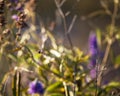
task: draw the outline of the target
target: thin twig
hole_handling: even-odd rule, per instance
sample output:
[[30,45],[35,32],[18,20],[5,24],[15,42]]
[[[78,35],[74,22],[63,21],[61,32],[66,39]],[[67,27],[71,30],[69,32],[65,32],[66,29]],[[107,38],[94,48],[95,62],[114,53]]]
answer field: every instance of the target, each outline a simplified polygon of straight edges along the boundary
[[63,13],[59,4],[57,1],[58,0],[55,0],[55,3],[60,14],[62,18],[65,18],[64,13]]
[[106,3],[105,5],[105,0],[100,0],[101,5],[104,9],[107,14],[112,16],[112,14],[107,5]]
[[63,4],[67,1],[66,0],[62,0],[61,4],[60,2],[60,7],[64,5]]
[[110,30],[110,36],[112,37],[114,32],[115,22],[115,20],[117,15],[118,7],[118,3],[117,5],[114,1],[114,9],[113,14],[111,18],[112,18]]
[[96,65],[96,77],[95,84],[96,88],[95,92],[95,96],[97,96],[98,90],[97,81],[98,83],[98,77],[99,67],[98,63],[99,65],[99,58],[97,56],[97,58],[96,62],[97,60]]
[[77,14],[76,16],[75,14],[70,25],[68,29],[67,35],[68,34],[71,32],[71,31],[75,22],[77,18]]
[[73,53],[74,56],[75,54],[73,48],[72,40],[71,39],[70,34],[67,34],[70,33],[71,30],[77,17],[77,15],[74,16],[70,26],[67,30],[67,26],[65,16],[62,10],[60,4],[56,1],[58,0],[55,0],[55,3],[60,14],[63,20],[64,30],[67,37],[68,41],[70,45],[70,47]]
[[5,84],[1,87],[3,87],[2,94],[4,95],[6,91],[5,89],[6,89],[8,81],[9,83],[10,77],[8,73],[8,76],[4,83]]
[[98,80],[97,85],[100,86],[101,86],[101,84],[103,76],[102,77],[103,73],[103,72],[107,63],[106,63],[108,58],[111,47],[112,43],[113,45],[114,39],[113,34],[114,34],[115,20],[117,15],[118,7],[118,3],[117,5],[114,1],[114,9],[113,14],[111,18],[111,22],[110,33],[110,38],[112,38],[108,41],[107,46],[106,48],[104,57],[102,61],[101,66],[102,70],[100,72],[98,76]]
[[[56,1],[58,0],[55,0],[55,3],[60,14],[63,20],[64,30],[67,37],[68,41],[70,45],[70,47],[74,56],[75,56],[75,53],[73,47],[72,41],[70,35],[71,29],[72,29],[74,24],[77,17],[77,15],[74,16],[72,21],[68,29],[67,30],[67,26],[65,16],[61,8],[61,5]],[[75,63],[74,69],[73,69],[75,73],[73,79],[74,77],[74,91],[73,89],[74,93],[74,96],[76,96],[75,88],[76,80],[75,81],[76,74],[76,70],[77,66]],[[63,1],[64,1],[65,0],[63,0]],[[63,5],[63,4],[62,3],[62,5]]]
[[65,93],[66,95],[64,96],[70,96],[68,90],[66,82],[63,82],[64,87],[65,89]]

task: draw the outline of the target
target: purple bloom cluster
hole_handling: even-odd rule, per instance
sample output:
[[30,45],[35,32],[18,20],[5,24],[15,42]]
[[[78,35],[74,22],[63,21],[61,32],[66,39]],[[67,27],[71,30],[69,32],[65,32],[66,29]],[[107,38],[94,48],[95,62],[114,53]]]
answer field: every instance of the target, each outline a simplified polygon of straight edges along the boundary
[[92,56],[96,56],[98,52],[98,45],[97,41],[96,34],[92,33],[91,35],[90,33],[89,42],[89,49],[90,53]]
[[95,69],[90,70],[90,75],[92,79],[96,78],[97,73],[95,72],[98,71],[94,68]]
[[99,51],[98,47],[97,38],[95,33],[91,33],[93,34],[90,34],[89,41],[89,48],[90,58],[90,62],[88,66],[90,70],[90,75],[92,79],[96,78],[96,71],[97,71],[95,67],[97,62],[96,61],[97,58],[99,54],[98,50]]
[[94,68],[96,64],[96,60],[99,53],[98,50],[98,45],[97,41],[96,34],[92,33],[91,35],[90,33],[89,42],[89,47],[90,57],[90,61],[89,68]]
[[44,93],[44,89],[41,82],[37,80],[33,80],[35,81],[30,82],[28,92],[30,94],[37,94],[35,93],[39,94],[43,94]]

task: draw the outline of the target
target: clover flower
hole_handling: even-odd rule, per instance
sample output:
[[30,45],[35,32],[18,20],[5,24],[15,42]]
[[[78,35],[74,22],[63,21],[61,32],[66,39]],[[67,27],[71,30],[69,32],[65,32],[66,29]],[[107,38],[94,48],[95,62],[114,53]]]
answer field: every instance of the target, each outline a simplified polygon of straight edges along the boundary
[[36,80],[35,80],[31,82],[30,81],[28,92],[30,94],[43,94],[44,93],[44,89],[42,83],[40,81]]

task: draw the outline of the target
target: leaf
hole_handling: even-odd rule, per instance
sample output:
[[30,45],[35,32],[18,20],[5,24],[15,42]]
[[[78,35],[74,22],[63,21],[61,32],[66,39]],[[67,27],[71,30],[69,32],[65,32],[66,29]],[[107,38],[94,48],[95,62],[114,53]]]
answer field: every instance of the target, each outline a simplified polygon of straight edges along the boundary
[[80,59],[82,57],[83,53],[84,52],[79,49],[80,48],[74,47],[75,52],[79,57]]
[[12,54],[8,54],[8,57],[12,59],[12,60],[16,62],[17,61],[17,57],[16,57]]
[[13,92],[13,96],[17,96],[17,90],[16,86],[17,78],[17,72],[15,72],[15,74],[13,78],[12,88]]
[[9,72],[5,74],[0,85],[0,91],[3,96],[5,95],[6,90],[5,90],[8,82],[10,78],[9,74],[10,76],[10,72]]
[[59,70],[58,70],[54,68],[53,67],[52,72],[53,72],[59,75],[60,75],[60,74]]
[[80,62],[87,62],[89,58],[89,55],[87,55],[85,56],[81,58],[80,57]]
[[115,59],[115,65],[117,68],[120,64],[120,55],[118,55]]
[[53,93],[48,96],[64,96],[64,94],[58,93]]
[[20,84],[21,76],[20,72],[18,72],[16,71],[14,76],[12,85],[13,87],[12,86],[13,92],[13,96],[20,96]]
[[114,86],[115,87],[120,86],[120,83],[118,82],[111,82],[107,85],[110,86]]
[[98,28],[96,31],[97,38],[98,44],[100,47],[101,45],[101,32]]
[[59,58],[60,56],[61,58],[61,54],[57,51],[52,49],[51,48],[50,53]]
[[116,39],[120,39],[120,34],[116,34],[115,38],[116,36]]
[[56,49],[57,49],[56,41],[53,35],[47,30],[47,34],[51,41],[52,45],[53,48]]
[[62,82],[58,81],[59,82],[56,82],[53,84],[47,87],[46,91],[51,92],[53,92],[62,87]]

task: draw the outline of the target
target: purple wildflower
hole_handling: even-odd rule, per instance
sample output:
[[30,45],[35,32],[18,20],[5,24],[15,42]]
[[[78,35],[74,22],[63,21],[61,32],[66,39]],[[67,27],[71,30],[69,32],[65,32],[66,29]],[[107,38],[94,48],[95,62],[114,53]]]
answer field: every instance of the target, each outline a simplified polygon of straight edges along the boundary
[[96,69],[95,68],[91,70],[90,71],[90,75],[92,79],[96,78]]
[[99,53],[98,50],[98,46],[97,41],[96,34],[92,33],[91,35],[90,33],[89,41],[89,45],[90,59],[90,64],[88,66],[90,69],[95,67],[96,65],[96,60]]
[[88,67],[90,69],[95,67],[97,62],[96,63],[96,59],[94,58],[90,58],[90,61]]
[[110,82],[108,80],[104,80],[103,83],[103,85],[106,85]]
[[98,52],[98,46],[97,41],[96,34],[92,33],[91,35],[90,33],[89,42],[89,49],[90,53],[92,56],[96,56]]
[[16,15],[12,15],[11,19],[12,18],[14,20],[18,20],[18,16]]
[[35,81],[32,81],[29,85],[28,93],[31,94],[37,94],[35,93],[39,94],[43,94],[44,93],[44,89],[41,82],[37,80],[33,80]]

